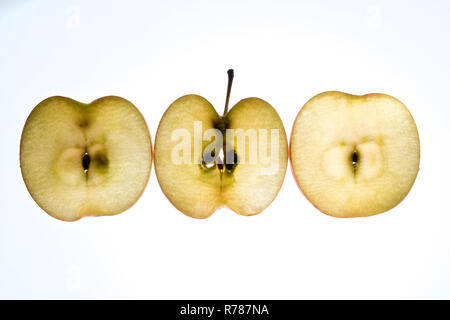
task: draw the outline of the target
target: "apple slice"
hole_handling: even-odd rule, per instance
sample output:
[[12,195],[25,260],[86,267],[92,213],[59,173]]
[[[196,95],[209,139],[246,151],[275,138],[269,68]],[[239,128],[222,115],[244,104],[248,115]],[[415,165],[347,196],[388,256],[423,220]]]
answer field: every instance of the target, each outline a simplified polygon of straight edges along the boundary
[[68,98],[56,96],[45,99],[34,108],[27,120],[22,133],[20,152],[20,161],[23,178],[30,194],[42,209],[55,218],[66,221],[74,221],[86,216],[98,216],[119,214],[132,206],[138,199],[144,190],[150,174],[152,158],[152,150],[150,134],[144,118],[133,104],[122,98],[113,96],[103,97],[87,105]]
[[370,94],[359,96],[338,92],[324,92],[314,97],[306,103],[299,113],[295,121],[290,142],[290,156],[293,172],[298,185],[310,202],[322,212],[335,217],[354,217],[369,216],[384,212],[392,208],[402,201],[412,187],[419,169],[420,148],[418,132],[414,120],[406,107],[397,99],[385,94]]
[[287,140],[283,124],[275,109],[265,101],[258,98],[248,98],[240,101],[228,113],[228,103],[234,71],[228,70],[229,80],[224,116],[219,116],[212,105],[203,97],[196,95],[185,95],[171,104],[160,121],[155,141],[155,170],[160,186],[167,197],[178,210],[191,217],[198,218],[207,218],[217,209],[223,206],[227,206],[237,213],[243,215],[253,215],[261,212],[274,200],[283,182],[287,165]]

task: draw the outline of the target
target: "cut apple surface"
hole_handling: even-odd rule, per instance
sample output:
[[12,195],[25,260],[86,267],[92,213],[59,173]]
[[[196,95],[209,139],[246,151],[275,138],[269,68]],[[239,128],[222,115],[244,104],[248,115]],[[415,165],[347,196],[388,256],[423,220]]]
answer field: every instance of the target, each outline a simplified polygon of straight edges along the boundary
[[258,98],[248,98],[240,101],[229,111],[227,110],[233,72],[229,72],[230,79],[224,115],[220,116],[206,99],[197,95],[186,95],[173,102],[165,113],[160,122],[155,141],[155,171],[162,190],[175,207],[188,216],[198,218],[207,218],[218,208],[225,206],[242,215],[253,215],[261,212],[274,200],[283,182],[287,165],[287,139],[282,122],[274,108],[266,102]]
[[384,212],[392,208],[402,201],[412,187],[419,169],[420,146],[418,132],[414,120],[406,107],[394,97],[383,94],[370,94],[359,96],[338,92],[324,92],[314,97],[306,103],[295,120],[290,143],[290,157],[294,176],[300,188],[313,205],[326,214],[338,217],[351,217],[368,216]]
[[152,158],[152,150],[150,134],[144,118],[133,104],[123,98],[112,96],[104,97],[87,104],[63,97],[56,96],[44,100],[35,107],[26,121],[21,138],[20,159],[22,175],[29,192],[42,209],[55,218],[67,221],[74,221],[86,216],[98,216],[118,214],[132,206],[138,199],[144,190],[150,174]]

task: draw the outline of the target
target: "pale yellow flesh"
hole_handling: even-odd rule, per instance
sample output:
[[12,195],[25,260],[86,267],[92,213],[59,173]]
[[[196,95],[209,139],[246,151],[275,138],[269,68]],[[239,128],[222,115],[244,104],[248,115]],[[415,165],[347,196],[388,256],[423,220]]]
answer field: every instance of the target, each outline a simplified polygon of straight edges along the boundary
[[[68,98],[60,97],[51,97],[41,102],[32,112],[27,120],[22,134],[20,155],[22,175],[29,191],[33,198],[47,213],[60,220],[71,221],[77,220],[84,216],[93,216],[112,215],[123,212],[135,203],[145,188],[151,170],[152,154],[150,135],[145,120],[134,105],[122,98],[110,96],[99,99],[89,104],[84,104]],[[82,159],[86,151],[92,160],[87,173],[83,170]]]
[[[361,96],[356,96],[338,92],[326,92],[316,96],[306,103],[295,121],[291,138],[290,154],[293,172],[299,186],[305,195],[318,209],[327,214],[338,217],[351,217],[368,216],[384,212],[392,208],[402,201],[412,187],[419,169],[420,150],[418,132],[414,121],[408,110],[399,100],[384,94],[372,94]],[[356,150],[359,160],[353,165],[352,156]]]
[[[215,167],[207,171],[196,163],[174,164],[171,158],[173,150],[182,140],[172,139],[173,130],[186,129],[190,134],[190,142],[192,161],[194,153],[194,121],[202,121],[202,135],[207,130],[213,128],[215,123],[219,120],[219,116],[211,104],[205,99],[196,95],[187,95],[176,100],[168,109],[161,120],[155,140],[155,171],[162,190],[175,207],[188,216],[198,218],[207,218],[219,208],[225,206],[242,215],[249,215],[256,214],[264,210],[275,198],[282,184],[285,174],[287,163],[287,140],[282,122],[275,110],[266,102],[257,98],[244,99],[233,107],[228,114],[230,128],[246,130],[250,128],[255,130],[259,136],[259,129],[278,129],[278,142],[279,149],[276,159],[277,163],[276,170],[272,170],[269,175],[264,171],[269,165],[261,162],[259,157],[255,163],[239,163],[232,174],[221,172]],[[212,141],[203,141],[203,147]],[[248,157],[248,151],[244,156]]]
[[[250,145],[246,143],[245,161],[237,166],[233,174],[234,182],[223,189],[223,197],[227,206],[236,212],[245,215],[257,214],[264,210],[275,198],[283,183],[287,166],[288,156],[288,148],[286,134],[282,122],[274,108],[269,104],[263,100],[256,98],[249,98],[240,101],[229,112],[228,116],[230,120],[230,129],[255,130],[258,141],[262,138],[259,129],[266,130],[268,137],[267,149],[258,147],[258,158],[256,164],[251,164],[250,153]],[[275,144],[278,146],[278,156],[273,158],[270,162],[263,163],[259,156],[259,152],[262,151],[269,157],[272,152],[271,134],[272,130],[276,130],[278,138]]]
[[220,190],[220,177],[211,171],[206,171],[200,170],[199,164],[174,164],[172,161],[172,150],[181,141],[172,139],[173,130],[180,129],[186,129],[189,133],[191,137],[191,155],[193,158],[194,152],[194,121],[201,121],[203,130],[202,134],[208,128],[212,128],[214,121],[218,119],[218,115],[210,103],[205,99],[199,96],[193,95],[189,95],[180,98],[173,103],[167,110],[161,119],[155,139],[155,171],[160,185],[164,193],[174,206],[187,215],[202,218],[208,216],[222,205]]

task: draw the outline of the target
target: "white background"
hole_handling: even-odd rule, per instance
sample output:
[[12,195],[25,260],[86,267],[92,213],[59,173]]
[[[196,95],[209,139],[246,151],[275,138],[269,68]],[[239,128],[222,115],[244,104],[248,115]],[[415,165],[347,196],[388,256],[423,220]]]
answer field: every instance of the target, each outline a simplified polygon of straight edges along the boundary
[[[450,239],[449,172],[450,4],[446,1],[124,1],[11,1],[0,1],[0,298],[276,298],[450,298]],[[368,218],[340,219],[329,217],[316,210],[299,191],[289,168],[281,191],[270,207],[258,216],[243,217],[223,208],[206,220],[191,219],[176,210],[162,193],[153,170],[146,191],[134,207],[115,217],[86,218],[74,223],[65,223],[52,218],[39,208],[28,193],[22,180],[19,165],[19,145],[22,128],[33,107],[47,96],[62,95],[84,102],[112,94],[129,99],[141,110],[147,121],[153,138],[162,115],[171,102],[184,94],[197,93],[210,100],[220,113],[224,108],[227,68],[235,68],[235,81],[231,97],[231,106],[244,97],[255,96],[265,99],[277,109],[289,135],[296,115],[304,103],[315,94],[328,90],[338,90],[355,94],[382,92],[398,97],[410,110],[417,124],[421,141],[421,169],[411,192],[401,204],[387,213]]]

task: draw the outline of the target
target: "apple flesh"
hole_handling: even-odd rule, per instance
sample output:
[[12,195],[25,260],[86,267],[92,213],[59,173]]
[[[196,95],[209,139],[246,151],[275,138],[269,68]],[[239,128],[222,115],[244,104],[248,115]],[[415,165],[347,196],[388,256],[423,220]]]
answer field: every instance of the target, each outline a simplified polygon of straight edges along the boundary
[[42,209],[55,218],[66,221],[74,221],[86,216],[94,216],[113,215],[123,212],[136,202],[145,188],[150,174],[152,158],[152,149],[149,131],[144,118],[133,104],[123,98],[112,96],[104,97],[87,104],[63,97],[56,96],[45,99],[34,108],[27,120],[23,130],[20,149],[20,161],[23,178],[30,194]]
[[397,98],[384,94],[370,94],[359,96],[338,92],[324,92],[314,97],[305,104],[295,120],[290,143],[290,156],[293,172],[298,185],[310,202],[322,212],[335,217],[355,217],[368,216],[384,212],[392,208],[402,201],[411,189],[419,169],[420,148],[417,127],[407,108]]
[[[253,215],[261,212],[274,200],[283,182],[287,165],[287,140],[283,124],[274,108],[262,99],[256,98],[241,99],[228,113],[226,106],[223,117],[219,115],[209,101],[199,95],[187,95],[178,99],[170,105],[160,122],[155,140],[155,170],[160,186],[167,197],[176,208],[188,216],[196,218],[207,218],[219,208],[225,206],[242,215]],[[200,124],[201,137],[205,137],[205,132],[212,129],[223,135],[223,145],[218,147],[220,155],[214,152],[212,160],[195,161],[195,129],[195,123]],[[261,141],[263,134],[268,133],[268,143],[264,151],[259,149],[257,156],[248,139],[244,147],[235,139],[230,140],[226,135],[230,129],[247,133],[252,131],[256,140]],[[181,144],[183,150],[191,155],[188,161],[181,163],[173,162],[173,152]],[[187,140],[174,139],[174,133],[181,129],[187,133]],[[210,141],[201,140],[201,155],[204,155],[208,144],[215,141],[212,137]],[[261,151],[272,156],[269,163],[261,157]],[[226,101],[228,106],[229,90]],[[272,132],[278,133],[272,136]]]

